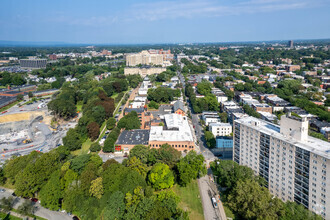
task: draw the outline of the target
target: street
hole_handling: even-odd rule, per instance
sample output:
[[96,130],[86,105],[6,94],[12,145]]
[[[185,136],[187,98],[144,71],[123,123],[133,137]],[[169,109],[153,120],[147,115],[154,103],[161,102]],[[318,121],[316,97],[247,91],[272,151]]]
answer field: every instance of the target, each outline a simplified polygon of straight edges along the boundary
[[[204,216],[206,220],[216,219],[221,220],[227,220],[226,215],[221,202],[218,198],[219,198],[219,194],[216,186],[214,182],[210,181],[209,175],[213,174],[212,173],[212,169],[208,168],[208,174],[198,179],[199,190],[203,206]],[[192,123],[196,132],[196,141],[199,146],[200,152],[204,157],[206,162],[206,166],[209,167],[209,162],[213,161],[218,158],[205,146],[204,138],[202,138],[204,134],[204,130],[199,121],[199,115],[192,112],[190,103],[188,101],[188,110],[191,114],[192,119]],[[212,197],[216,198],[218,207],[216,208],[213,207],[211,200]],[[185,86],[184,78],[181,73],[177,73],[184,88]]]

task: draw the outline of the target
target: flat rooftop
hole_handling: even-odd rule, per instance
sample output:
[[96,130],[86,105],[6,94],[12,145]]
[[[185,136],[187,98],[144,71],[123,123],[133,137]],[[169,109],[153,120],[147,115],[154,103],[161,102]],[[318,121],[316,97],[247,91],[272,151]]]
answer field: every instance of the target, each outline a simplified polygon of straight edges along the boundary
[[186,141],[193,142],[193,138],[190,126],[189,126],[187,117],[181,115],[175,114],[166,114],[168,115],[164,115],[164,116],[166,127],[160,126],[151,126],[150,132],[150,136],[149,141]]
[[[235,120],[235,122],[238,122],[252,129],[254,129],[266,134],[270,135],[270,136],[275,138],[280,139],[286,142],[299,147],[303,149],[319,155],[328,159],[330,159],[330,143],[313,137],[309,136],[307,141],[300,141],[295,139],[291,137],[285,136],[284,135],[280,133],[280,126],[252,117],[245,117],[247,118],[243,118]],[[258,126],[253,125],[253,122],[259,122]]]
[[149,141],[149,130],[137,129],[135,130],[125,130],[121,132],[116,143],[118,145],[148,145]]

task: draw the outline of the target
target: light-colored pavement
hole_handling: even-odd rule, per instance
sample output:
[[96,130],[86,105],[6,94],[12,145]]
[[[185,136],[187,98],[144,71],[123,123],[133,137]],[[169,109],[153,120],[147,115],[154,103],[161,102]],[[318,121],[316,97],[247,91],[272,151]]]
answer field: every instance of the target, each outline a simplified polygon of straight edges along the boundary
[[[38,203],[38,202],[33,205],[36,207],[37,207],[35,212],[34,215],[39,216],[46,219],[51,220],[70,220],[73,218],[68,215],[68,214],[60,212],[54,211],[49,210],[43,207]],[[6,191],[0,193],[0,199],[7,197],[5,198],[12,196],[13,190],[9,189],[6,189]],[[16,209],[23,203],[25,199],[18,197],[13,196],[15,200],[14,208]]]
[[[221,203],[217,187],[212,180],[211,181],[209,176],[212,176],[212,169],[208,168],[208,175],[203,177],[198,180],[199,189],[203,206],[205,220],[219,219],[220,220],[227,220],[226,215],[222,203]],[[188,109],[191,114],[192,118],[192,123],[196,132],[195,134],[200,152],[204,157],[206,161],[206,164],[209,168],[209,162],[213,161],[218,158],[206,147],[204,136],[204,132],[203,128],[200,123],[200,119],[198,114],[194,114],[191,108],[190,102],[187,102],[188,106]],[[216,208],[213,207],[211,200],[212,197],[216,198],[218,207]],[[182,74],[178,74],[182,84],[185,86],[184,79]]]
[[[219,210],[213,207],[211,200],[214,194],[211,187],[210,186],[208,175],[207,175],[197,180],[198,181],[199,189],[203,207],[204,215],[204,219],[207,220],[219,220],[220,218],[220,214]],[[222,219],[225,220],[227,219]]]

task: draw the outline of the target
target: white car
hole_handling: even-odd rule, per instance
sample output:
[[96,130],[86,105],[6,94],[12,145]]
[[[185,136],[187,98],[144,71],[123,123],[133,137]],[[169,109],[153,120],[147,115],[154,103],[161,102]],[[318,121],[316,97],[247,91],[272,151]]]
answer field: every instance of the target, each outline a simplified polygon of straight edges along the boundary
[[217,205],[217,202],[215,198],[213,196],[211,199],[213,207],[215,208],[219,207]]

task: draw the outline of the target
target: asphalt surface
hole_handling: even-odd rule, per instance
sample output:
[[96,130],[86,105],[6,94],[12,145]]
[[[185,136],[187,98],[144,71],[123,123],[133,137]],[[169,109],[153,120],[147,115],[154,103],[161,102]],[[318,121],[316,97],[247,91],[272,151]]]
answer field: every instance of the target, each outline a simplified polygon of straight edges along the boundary
[[[205,176],[199,179],[198,180],[199,189],[201,197],[203,208],[204,214],[204,218],[207,220],[217,219],[218,220],[227,220],[221,201],[218,199],[219,195],[217,187],[211,179],[210,176],[212,176],[212,170],[208,167],[208,175]],[[193,113],[190,102],[188,102],[188,109],[192,116],[192,120],[191,120],[195,130],[196,141],[200,150],[200,152],[204,157],[206,161],[207,167],[209,166],[209,162],[213,161],[218,158],[206,147],[206,144],[204,138],[204,132],[203,128],[200,123],[200,115]],[[212,197],[216,198],[218,207],[217,208],[213,207],[211,200]],[[185,87],[185,83],[184,78],[181,73],[178,73],[179,78],[183,86]]]
[[[38,201],[37,203],[33,203],[36,208],[34,215],[39,216],[43,218],[45,218],[49,220],[72,220],[72,217],[67,214],[62,212],[52,211],[45,208],[40,205]],[[0,199],[7,197],[5,198],[12,196],[13,190],[8,189],[7,188],[5,192],[0,192]],[[25,199],[18,197],[13,196],[15,200],[14,207],[16,209],[23,203]]]

